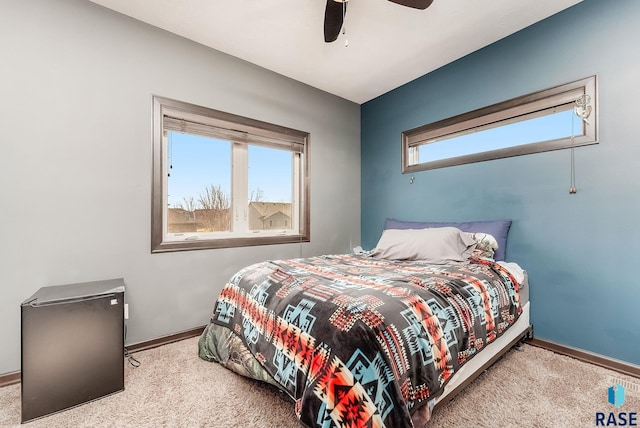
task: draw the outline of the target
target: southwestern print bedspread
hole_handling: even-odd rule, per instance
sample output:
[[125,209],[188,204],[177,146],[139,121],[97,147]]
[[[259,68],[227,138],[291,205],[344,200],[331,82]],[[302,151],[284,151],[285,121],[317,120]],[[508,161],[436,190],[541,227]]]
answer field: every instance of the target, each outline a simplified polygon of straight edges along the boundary
[[225,286],[216,302],[211,322],[228,328],[235,332],[272,377],[296,401],[296,413],[304,425],[322,427],[412,427],[411,413],[442,393],[444,386],[458,368],[515,322],[521,311],[519,303],[519,284],[504,268],[492,261],[480,260],[442,265],[374,259],[365,255],[333,255],[318,257],[264,262],[242,269]]

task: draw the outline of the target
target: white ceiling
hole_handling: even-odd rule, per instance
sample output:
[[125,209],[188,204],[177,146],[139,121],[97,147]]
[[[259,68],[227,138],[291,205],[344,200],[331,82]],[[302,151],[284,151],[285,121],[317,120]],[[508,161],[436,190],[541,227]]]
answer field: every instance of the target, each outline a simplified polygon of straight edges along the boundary
[[407,8],[385,0],[350,0],[345,22],[346,36],[341,34],[336,42],[325,44],[323,34],[325,0],[90,0],[96,3],[137,19],[352,101],[361,104],[534,23],[578,3],[583,0],[436,0],[425,11]]

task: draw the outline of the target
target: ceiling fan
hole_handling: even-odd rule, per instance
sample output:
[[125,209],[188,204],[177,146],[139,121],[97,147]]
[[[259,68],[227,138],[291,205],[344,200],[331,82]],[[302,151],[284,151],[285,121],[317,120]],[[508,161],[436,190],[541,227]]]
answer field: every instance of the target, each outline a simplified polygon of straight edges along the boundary
[[[325,12],[324,29],[324,38],[327,43],[335,41],[339,35],[341,29],[343,25],[348,0],[327,0]],[[400,5],[423,10],[430,6],[434,0],[388,0]]]

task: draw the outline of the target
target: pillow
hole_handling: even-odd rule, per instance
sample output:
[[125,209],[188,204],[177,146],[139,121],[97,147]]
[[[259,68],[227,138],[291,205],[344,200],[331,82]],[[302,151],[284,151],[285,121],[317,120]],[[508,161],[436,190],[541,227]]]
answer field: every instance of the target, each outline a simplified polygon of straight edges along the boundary
[[478,232],[463,232],[470,236],[476,243],[476,247],[472,254],[474,257],[494,259],[495,254],[495,250],[498,248],[498,244],[495,238],[491,235],[486,233]]
[[440,227],[455,227],[465,232],[483,232],[492,235],[496,240],[498,244],[494,257],[496,261],[505,260],[508,233],[512,222],[511,220],[496,220],[480,221],[458,222],[427,222],[403,221],[392,219],[387,219],[385,223],[384,229],[418,229]]
[[454,227],[444,227],[442,228],[410,229],[392,229],[384,230],[376,247],[372,252],[373,257],[397,260],[420,260],[440,264],[449,261],[466,261],[475,249],[476,242],[469,234],[465,233]]

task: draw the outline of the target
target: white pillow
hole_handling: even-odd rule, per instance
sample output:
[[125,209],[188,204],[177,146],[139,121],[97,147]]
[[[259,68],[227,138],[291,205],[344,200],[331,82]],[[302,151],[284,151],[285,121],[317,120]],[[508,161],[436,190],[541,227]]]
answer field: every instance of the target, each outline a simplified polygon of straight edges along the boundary
[[494,259],[495,255],[495,251],[499,248],[498,242],[494,236],[490,234],[481,232],[464,232],[472,238],[477,244],[475,249],[473,252],[473,257]]
[[385,229],[376,247],[372,251],[373,257],[396,260],[420,260],[440,264],[449,261],[466,261],[475,249],[476,241],[468,234],[454,227],[444,227],[440,228],[412,229]]

